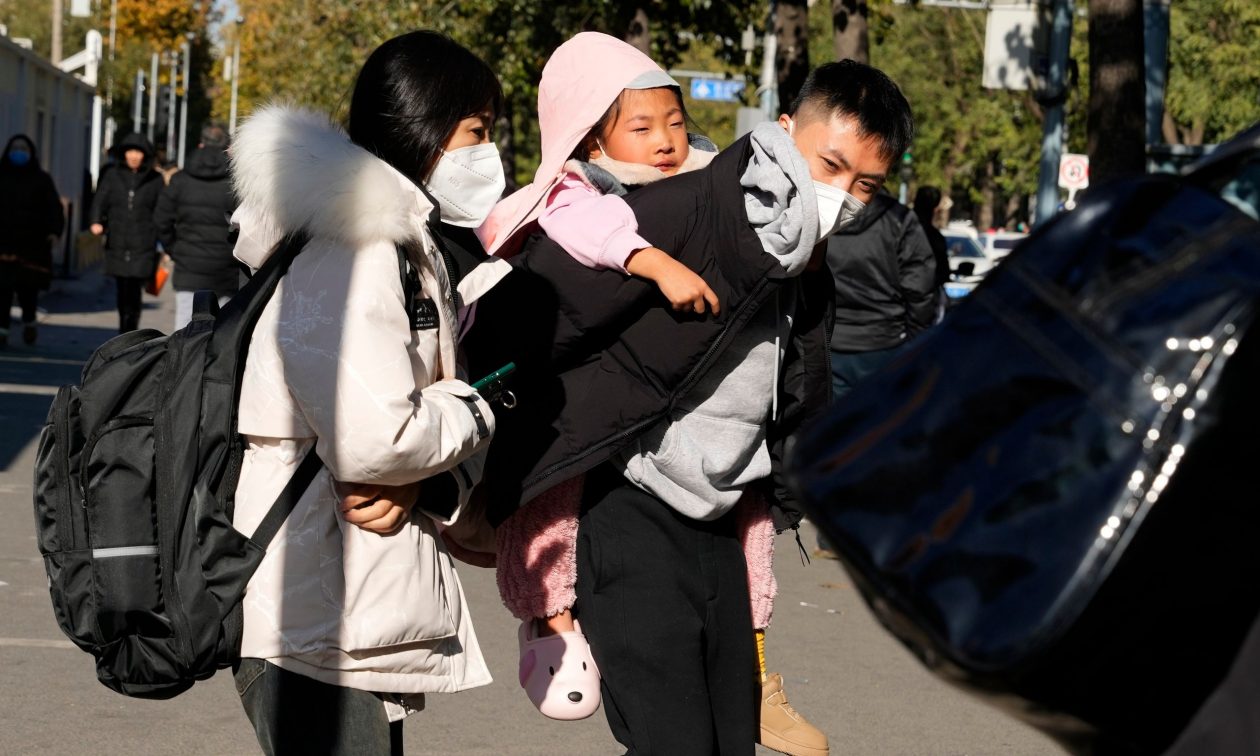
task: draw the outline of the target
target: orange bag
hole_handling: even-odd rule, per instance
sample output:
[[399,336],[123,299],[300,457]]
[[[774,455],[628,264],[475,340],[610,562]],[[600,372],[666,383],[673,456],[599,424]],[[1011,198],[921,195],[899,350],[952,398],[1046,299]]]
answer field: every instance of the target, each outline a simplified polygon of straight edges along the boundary
[[164,286],[170,275],[170,265],[164,260],[159,260],[153,276],[146,285],[145,290],[150,295],[157,296]]

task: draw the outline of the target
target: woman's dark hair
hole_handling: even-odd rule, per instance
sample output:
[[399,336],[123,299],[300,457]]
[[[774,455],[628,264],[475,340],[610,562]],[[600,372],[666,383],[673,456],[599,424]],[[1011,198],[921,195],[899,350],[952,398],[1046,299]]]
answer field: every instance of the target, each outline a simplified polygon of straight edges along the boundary
[[[616,99],[576,147],[570,158],[585,162],[589,160],[589,145],[597,137],[603,137],[610,128],[615,125],[622,108],[622,99],[628,90],[623,89]],[[680,86],[671,86],[667,87],[675,94],[685,122],[693,128],[696,124],[687,111]]]
[[487,109],[496,117],[501,110],[503,96],[500,82],[487,64],[474,54],[444,35],[429,31],[416,31],[386,41],[370,55],[359,74],[352,94],[347,130],[351,140],[391,165],[417,184],[423,182],[436,162],[449,135],[461,120]]

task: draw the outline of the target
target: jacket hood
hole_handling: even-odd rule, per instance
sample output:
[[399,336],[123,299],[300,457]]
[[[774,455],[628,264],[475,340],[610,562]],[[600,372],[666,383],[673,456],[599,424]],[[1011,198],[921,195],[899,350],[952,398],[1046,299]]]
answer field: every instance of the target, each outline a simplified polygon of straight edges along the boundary
[[225,150],[220,147],[204,147],[196,150],[189,156],[185,170],[192,177],[205,180],[216,180],[228,177],[230,173],[229,161]]
[[886,213],[893,207],[898,204],[896,200],[886,193],[881,192],[874,197],[849,225],[834,234],[840,236],[861,234],[872,226]]
[[322,114],[290,106],[274,105],[262,108],[240,127],[230,155],[231,174],[241,205],[233,219],[241,228],[235,255],[249,266],[257,268],[284,233],[304,228],[314,237],[335,239],[354,247],[380,241],[395,243],[420,237],[433,205],[421,189],[393,167],[352,142],[344,131]]
[[6,168],[18,169],[18,166],[12,165],[8,159],[9,154],[16,142],[24,142],[32,158],[24,168],[39,168],[38,151],[33,141],[26,134],[16,134],[8,140],[4,148],[3,153],[0,153],[0,165]]
[[478,233],[489,252],[493,254],[519,229],[537,217],[547,194],[564,172],[564,165],[576,148],[629,84],[644,73],[664,71],[653,60],[634,47],[612,36],[596,32],[582,32],[556,48],[543,70],[538,94],[538,116],[541,139],[541,160],[532,182],[498,204]]
[[144,135],[137,133],[132,133],[125,136],[115,145],[113,149],[116,155],[120,157],[130,149],[140,149],[144,154],[146,159],[150,159],[156,154],[152,144]]

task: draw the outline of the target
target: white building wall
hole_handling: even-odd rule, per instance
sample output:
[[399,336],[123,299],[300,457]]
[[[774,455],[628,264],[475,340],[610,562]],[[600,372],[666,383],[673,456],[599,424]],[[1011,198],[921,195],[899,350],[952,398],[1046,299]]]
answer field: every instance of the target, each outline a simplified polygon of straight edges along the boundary
[[74,76],[62,71],[46,59],[16,44],[6,37],[0,36],[0,150],[14,134],[24,133],[36,142],[42,168],[50,173],[70,213],[69,234],[61,240],[54,252],[54,263],[59,271],[72,271],[79,266],[70,241],[74,239],[87,209],[84,205],[89,165],[89,147],[94,89]]

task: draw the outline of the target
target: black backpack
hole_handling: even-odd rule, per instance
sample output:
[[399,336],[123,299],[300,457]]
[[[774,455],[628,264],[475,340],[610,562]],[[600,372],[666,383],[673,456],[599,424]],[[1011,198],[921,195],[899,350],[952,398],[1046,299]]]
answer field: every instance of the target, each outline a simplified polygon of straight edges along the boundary
[[254,326],[280,280],[307,239],[300,233],[285,237],[265,264],[220,312],[211,292],[198,292],[191,324],[169,336],[150,328],[121,335],[100,346],[84,367],[81,385],[59,389],[40,437],[35,471],[34,498],[38,544],[45,562],[56,620],[69,639],[96,657],[98,679],[106,686],[128,696],[169,699],[232,663],[239,657],[242,596],[270,541],[318,471],[321,463],[312,449],[251,538],[232,527],[233,499],[243,456],[243,444],[236,431],[241,378]]

